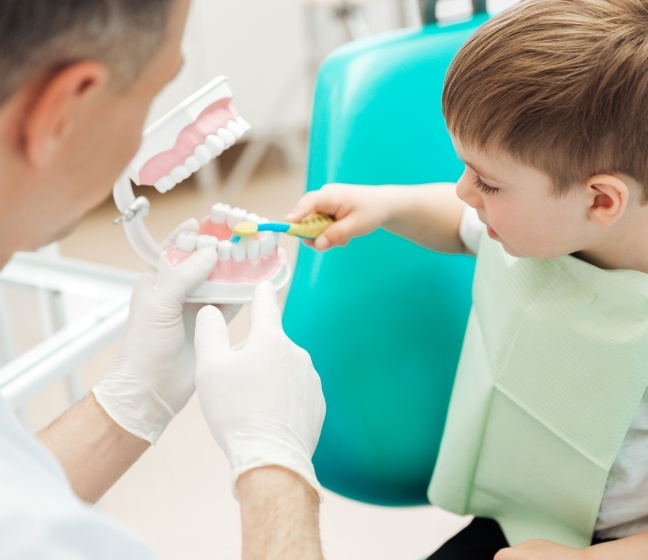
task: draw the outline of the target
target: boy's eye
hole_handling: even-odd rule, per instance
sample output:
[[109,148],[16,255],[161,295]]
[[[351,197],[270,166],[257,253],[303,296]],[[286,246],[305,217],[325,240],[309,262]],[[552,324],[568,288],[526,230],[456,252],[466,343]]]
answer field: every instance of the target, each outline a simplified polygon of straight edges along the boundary
[[480,189],[483,193],[488,194],[496,194],[499,190],[498,188],[488,185],[482,181],[481,177],[476,174],[474,181],[476,187]]

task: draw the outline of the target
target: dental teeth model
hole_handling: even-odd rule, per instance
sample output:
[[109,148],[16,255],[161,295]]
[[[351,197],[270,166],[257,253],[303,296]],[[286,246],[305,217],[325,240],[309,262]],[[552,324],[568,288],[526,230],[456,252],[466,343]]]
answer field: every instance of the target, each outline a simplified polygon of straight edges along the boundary
[[274,232],[262,232],[255,236],[238,243],[232,243],[230,239],[233,229],[239,223],[245,221],[259,224],[268,221],[239,208],[233,208],[228,205],[218,203],[213,205],[208,216],[201,220],[198,232],[189,231],[179,232],[174,245],[163,252],[159,265],[159,274],[166,274],[174,267],[195,252],[205,246],[215,247],[217,251],[217,262],[208,280],[191,297],[188,301],[204,301],[219,293],[219,303],[249,301],[256,285],[263,280],[271,280],[279,290],[288,280],[290,275],[285,252],[278,244],[278,234]]
[[233,95],[225,78],[219,77],[194,94],[145,131],[141,147],[125,173],[114,186],[113,195],[121,215],[114,221],[123,223],[129,241],[140,257],[159,270],[159,274],[165,274],[195,251],[205,246],[217,248],[218,261],[208,280],[188,300],[209,303],[242,303],[251,300],[256,284],[263,280],[271,280],[278,290],[287,283],[290,275],[284,251],[277,244],[277,235],[273,233],[260,234],[241,243],[231,244],[232,228],[242,221],[261,223],[266,221],[241,209],[222,204],[212,206],[209,216],[201,220],[199,232],[182,232],[177,236],[174,246],[163,252],[158,244],[150,235],[143,222],[150,210],[149,200],[142,196],[135,198],[131,184],[152,185],[162,194],[189,177],[236,142],[251,127],[240,117],[233,104]]

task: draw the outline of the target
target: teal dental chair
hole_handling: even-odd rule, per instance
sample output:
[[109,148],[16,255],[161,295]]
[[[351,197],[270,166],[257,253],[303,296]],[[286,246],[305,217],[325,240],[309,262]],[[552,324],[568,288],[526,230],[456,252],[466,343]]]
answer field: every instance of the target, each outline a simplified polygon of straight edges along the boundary
[[[314,460],[318,477],[325,487],[349,498],[380,505],[413,505],[427,503],[426,492],[436,460],[470,306],[474,258],[435,254],[382,230],[354,240],[345,248],[337,248],[322,254],[301,246],[283,317],[286,333],[309,352],[321,376],[328,412]],[[458,180],[463,168],[453,149],[441,112],[441,93],[445,72],[458,49],[486,18],[484,2],[474,2],[475,15],[467,21],[445,25],[434,22],[435,2],[425,2],[422,7],[426,24],[422,29],[400,31],[347,44],[327,59],[319,72],[314,103],[306,190],[314,190],[331,181],[358,184],[417,184]]]

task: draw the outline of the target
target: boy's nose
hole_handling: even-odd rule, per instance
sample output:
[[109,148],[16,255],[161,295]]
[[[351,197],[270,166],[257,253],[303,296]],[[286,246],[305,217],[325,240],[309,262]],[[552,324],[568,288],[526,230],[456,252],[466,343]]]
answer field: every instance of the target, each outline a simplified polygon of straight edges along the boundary
[[468,205],[476,209],[483,207],[481,195],[474,186],[471,180],[467,176],[467,172],[464,173],[457,183],[456,188],[457,196]]

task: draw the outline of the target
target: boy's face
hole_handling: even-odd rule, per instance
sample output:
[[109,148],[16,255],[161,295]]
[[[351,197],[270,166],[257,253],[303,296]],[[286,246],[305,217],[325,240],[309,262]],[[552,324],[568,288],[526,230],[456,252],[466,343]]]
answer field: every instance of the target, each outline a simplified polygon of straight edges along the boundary
[[467,167],[457,184],[457,195],[466,203],[477,210],[479,218],[487,227],[488,235],[501,243],[504,249],[511,255],[521,257],[550,258],[586,250],[593,242],[593,229],[588,217],[588,200],[584,189],[572,188],[564,195],[558,196],[552,192],[551,178],[539,170],[526,166],[503,154],[486,154],[463,145],[457,138],[452,138],[456,151]]

